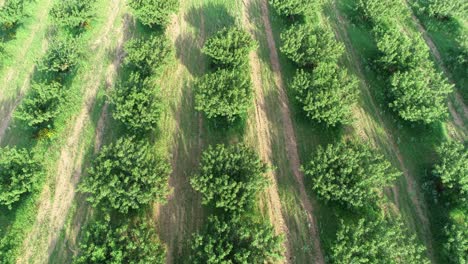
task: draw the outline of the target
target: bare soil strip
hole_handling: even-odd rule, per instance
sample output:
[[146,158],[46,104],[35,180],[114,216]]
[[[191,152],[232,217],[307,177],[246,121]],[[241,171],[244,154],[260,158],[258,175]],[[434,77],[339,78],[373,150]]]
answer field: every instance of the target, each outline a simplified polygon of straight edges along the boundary
[[272,30],[272,27],[269,18],[268,4],[266,0],[260,0],[262,17],[270,53],[270,62],[275,78],[275,82],[278,88],[280,105],[279,106],[281,111],[284,131],[284,138],[286,146],[287,155],[291,165],[293,173],[299,186],[299,192],[301,203],[307,217],[310,235],[313,241],[313,245],[315,257],[314,262],[320,264],[325,263],[322,251],[321,246],[317,223],[314,214],[314,208],[307,194],[304,183],[304,176],[300,169],[300,160],[297,147],[297,143],[293,125],[291,118],[291,113],[289,107],[289,103],[287,95],[285,91],[285,85],[281,73],[281,67],[275,41]]
[[1,80],[0,103],[3,99],[3,91],[16,82],[16,80],[19,76],[20,72],[26,71],[28,74],[22,86],[18,92],[17,98],[12,103],[0,105],[0,142],[1,142],[10,123],[14,111],[21,101],[29,85],[31,75],[34,70],[34,66],[28,69],[24,69],[23,67],[17,67],[23,63],[38,32],[42,32],[47,25],[46,21],[48,16],[49,8],[51,6],[52,0],[48,0],[44,6],[36,6],[41,11],[37,17],[37,20],[31,30],[30,36],[22,46],[21,52],[14,58],[15,64],[9,68],[9,70]]
[[[101,83],[100,77],[105,65],[101,64],[97,70],[88,75],[88,81],[83,84],[87,87],[84,98],[85,99],[80,113],[73,123],[73,127],[65,145],[62,149],[56,175],[54,188],[52,197],[49,185],[45,187],[40,197],[39,213],[31,231],[24,243],[21,251],[23,255],[16,263],[46,263],[54,248],[70,207],[75,196],[77,184],[79,181],[82,171],[82,165],[84,153],[84,145],[80,144],[81,132],[90,122],[90,114],[94,105],[96,94]],[[96,61],[102,61],[111,42],[111,36],[118,35],[118,50],[120,50],[123,42],[123,28],[114,28],[113,26],[117,18],[122,6],[122,0],[111,0],[108,18],[108,22],[104,28],[104,34],[99,35],[103,44],[96,52]],[[111,72],[111,76],[115,72],[117,63],[115,63]],[[121,57],[121,52],[117,52],[116,56]],[[98,130],[97,133],[103,133]]]
[[[414,178],[410,175],[409,171],[405,165],[403,157],[392,135],[387,129],[374,100],[374,99],[369,90],[369,86],[367,82],[364,74],[362,71],[362,66],[359,58],[356,54],[353,46],[347,34],[340,34],[339,38],[344,41],[349,52],[356,69],[357,69],[359,76],[364,85],[364,91],[370,100],[371,106],[378,119],[379,123],[383,125],[388,141],[393,152],[396,156],[404,175],[407,185],[407,191],[418,216],[419,221],[422,225],[426,235],[426,245],[432,259],[433,257],[433,250],[429,220],[425,209],[419,198],[421,196],[420,192],[416,186],[417,184]],[[336,6],[336,2],[334,2],[334,9],[341,27],[346,29],[346,23]],[[399,194],[397,188],[393,188],[396,198]]]

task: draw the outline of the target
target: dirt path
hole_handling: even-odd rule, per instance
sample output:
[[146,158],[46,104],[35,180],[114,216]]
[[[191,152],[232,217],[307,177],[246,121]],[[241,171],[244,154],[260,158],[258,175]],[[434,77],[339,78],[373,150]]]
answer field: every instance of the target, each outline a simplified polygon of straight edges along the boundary
[[[403,174],[407,183],[407,190],[420,222],[423,226],[426,236],[426,244],[431,257],[433,259],[433,251],[430,227],[430,224],[426,212],[426,210],[418,197],[422,197],[416,185],[417,184],[414,178],[410,175],[409,171],[405,165],[403,157],[393,136],[386,127],[378,107],[377,107],[373,97],[369,90],[369,85],[366,80],[364,73],[362,71],[363,68],[360,62],[361,61],[356,52],[347,34],[341,34],[337,32],[339,34],[338,38],[342,40],[346,45],[348,51],[351,56],[351,62],[354,64],[360,79],[363,83],[363,90],[366,94],[366,97],[370,99],[371,107],[377,118],[380,124],[382,124],[388,141],[392,151],[395,155],[403,172]],[[334,3],[334,9],[341,27],[341,28],[346,29],[347,25],[336,6],[336,0]],[[393,188],[394,195],[398,200],[399,194],[397,188]]]
[[[268,118],[267,113],[264,93],[263,92],[262,76],[260,63],[257,52],[252,52],[249,56],[249,61],[251,69],[251,78],[253,82],[253,86],[255,91],[255,123],[258,143],[257,147],[260,153],[262,160],[268,164],[272,165],[272,145],[270,131],[271,122]],[[285,249],[285,253],[284,254],[286,263],[291,263],[291,246],[289,229],[286,223],[278,190],[277,176],[274,171],[270,171],[268,174],[271,184],[267,190],[267,203],[269,218],[275,229],[277,234],[282,234],[286,238],[283,245]],[[251,0],[244,0],[243,11],[243,22],[245,27],[254,35],[248,8]]]
[[[414,13],[411,7],[407,3],[412,19],[414,22],[434,57],[441,68],[450,81],[451,83],[455,83],[452,76],[450,72],[443,61],[440,53],[435,44],[419,20]],[[465,131],[465,125],[463,121],[464,119],[468,118],[468,107],[465,105],[461,95],[456,89],[454,92],[454,98],[456,102],[462,108],[463,114],[462,112],[463,118],[462,118],[453,105],[453,104],[449,99],[448,104],[449,110],[454,120],[456,126],[464,131]]]
[[[81,132],[89,124],[91,117],[90,115],[95,102],[95,97],[101,82],[100,78],[105,66],[101,63],[96,71],[88,73],[86,80],[83,84],[87,89],[84,96],[84,102],[80,113],[72,124],[70,136],[67,138],[66,145],[62,148],[56,174],[55,183],[53,190],[46,186],[40,197],[39,213],[31,231],[23,244],[22,251],[23,255],[16,263],[46,263],[55,246],[57,240],[66,218],[76,192],[76,187],[82,172],[82,165],[84,153],[84,145],[80,144]],[[109,48],[112,40],[110,36],[119,36],[117,52],[116,57],[121,58],[123,38],[123,28],[117,28],[113,27],[123,5],[121,0],[111,0],[108,18],[109,23],[107,23],[103,31],[107,34],[99,34],[103,44],[100,49],[95,51],[97,63],[102,62],[107,54],[107,48]],[[114,63],[112,70],[107,72],[114,76],[118,63]],[[102,132],[97,131],[98,134]]]
[[291,165],[293,173],[299,186],[299,197],[305,214],[307,218],[310,235],[313,242],[314,254],[314,263],[320,264],[325,263],[323,254],[322,252],[318,228],[314,214],[314,208],[307,194],[304,183],[304,176],[300,169],[300,161],[297,146],[296,138],[289,108],[289,103],[281,73],[281,67],[271,24],[269,18],[268,4],[266,0],[260,0],[262,19],[266,35],[270,54],[269,54],[271,66],[274,74],[275,82],[278,88],[281,114],[284,132],[284,137],[288,159]]
[[[23,42],[21,52],[12,60],[15,62],[8,70],[4,76],[0,80],[1,85],[0,92],[0,114],[0,142],[1,142],[12,118],[12,114],[21,101],[29,85],[30,79],[35,67],[34,65],[26,69],[22,67],[17,67],[25,61],[26,55],[30,52],[30,48],[38,32],[43,32],[47,26],[46,20],[47,20],[49,9],[52,3],[52,0],[48,0],[45,5],[37,6],[37,9],[40,10],[37,17],[37,21],[31,29],[31,33],[24,44]],[[24,71],[27,72],[27,76],[17,95],[17,98],[8,104],[5,103],[4,90],[11,85],[15,84],[20,72]],[[46,45],[43,45],[44,49]]]

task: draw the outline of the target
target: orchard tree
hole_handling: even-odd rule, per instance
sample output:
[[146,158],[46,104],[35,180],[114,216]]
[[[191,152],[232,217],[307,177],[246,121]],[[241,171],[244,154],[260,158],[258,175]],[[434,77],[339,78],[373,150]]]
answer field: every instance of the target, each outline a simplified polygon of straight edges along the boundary
[[237,264],[250,263],[271,263],[282,259],[283,248],[282,247],[283,237],[276,236],[272,226],[261,223],[257,223],[247,219],[234,219],[224,220],[212,215],[208,220],[204,233],[195,235],[192,244],[192,254],[190,259],[190,263],[197,264],[204,264],[227,263]]
[[95,15],[95,6],[96,0],[61,0],[56,2],[50,11],[50,15],[54,23],[59,26],[66,27],[71,29],[86,28],[89,24],[91,20]]
[[19,108],[15,113],[16,118],[25,122],[31,127],[40,128],[50,125],[60,112],[62,104],[65,100],[65,94],[63,93],[61,84],[57,82],[50,83],[33,83],[31,87],[31,91],[27,97],[22,102]]
[[144,263],[161,264],[165,263],[165,249],[157,237],[157,235],[152,227],[142,223],[127,225],[129,224],[115,226],[106,219],[106,221],[96,222],[86,229],[84,236],[80,245],[80,251],[73,261],[74,264],[98,264],[102,263],[125,264],[129,263],[132,264]]
[[411,38],[408,36],[398,28],[392,27],[377,27],[374,31],[377,44],[377,47],[381,54],[378,60],[388,72],[403,71],[419,67],[430,67],[429,58],[429,50],[426,44],[423,40],[421,36]]
[[0,8],[0,24],[4,30],[7,30],[12,28],[18,25],[26,16],[25,10],[24,9],[26,0],[5,0]]
[[295,24],[281,34],[282,45],[280,49],[287,57],[300,66],[315,66],[321,63],[329,62],[334,63],[341,57],[344,52],[344,45],[336,40],[331,30],[327,30],[326,28],[319,26],[311,27],[313,26],[299,24]]
[[297,71],[291,86],[297,93],[296,99],[303,105],[303,110],[306,112],[307,116],[320,123],[324,123],[329,126],[335,126],[338,124],[347,124],[351,122],[351,111],[354,104],[356,103],[358,95],[358,84],[357,79],[353,76],[349,76],[346,70],[340,68],[335,64],[325,63],[321,63],[314,69],[311,74],[301,69]]
[[338,143],[334,145],[329,145],[325,148],[319,147],[311,161],[302,168],[308,180],[312,183],[312,188],[319,197],[326,201],[335,201],[348,207],[359,208],[366,206],[371,202],[377,200],[379,194],[385,187],[390,186],[393,182],[401,173],[396,170],[383,156],[369,146],[361,142],[348,141]]
[[142,79],[138,73],[131,73],[127,81],[119,83],[111,96],[111,100],[116,109],[113,112],[113,117],[117,120],[121,121],[128,129],[137,132],[148,132],[156,129],[158,121],[162,111],[162,105],[161,100],[157,94],[157,90],[148,78]]
[[268,169],[265,163],[263,163],[255,152],[247,146],[240,144],[230,146],[218,145],[215,147],[210,147],[203,153],[200,168],[200,173],[192,177],[190,181],[193,188],[202,194],[202,203],[212,206],[225,212],[242,212],[253,204],[257,194],[267,186],[269,182],[265,175]]
[[447,108],[446,101],[448,94],[452,92],[453,86],[443,77],[441,73],[436,73],[431,63],[431,67],[427,68],[418,67],[404,72],[397,72],[392,76],[391,81],[390,93],[392,98],[389,106],[404,120],[412,122],[421,122],[427,124],[442,120],[447,117],[448,113]]
[[72,71],[74,67],[78,64],[82,53],[80,46],[80,42],[76,39],[72,37],[68,36],[58,36],[53,39],[46,53],[43,57],[41,61],[38,62],[38,70],[48,73],[55,74],[59,74],[68,73]]
[[159,36],[152,36],[146,39],[144,38],[138,38],[128,41],[125,45],[125,50],[126,54],[124,62],[127,67],[133,68],[143,74],[148,76],[157,71],[157,69],[165,65],[170,57],[173,56],[173,50],[171,42],[163,35]]
[[391,24],[400,19],[404,17],[408,17],[410,15],[407,7],[404,3],[400,1],[390,0],[357,0],[357,7],[358,11],[362,14],[365,20],[368,20],[375,25]]
[[247,62],[249,53],[258,46],[257,44],[252,38],[249,33],[238,27],[233,27],[231,28],[225,28],[216,33],[216,34],[207,40],[203,47],[202,52],[211,58],[215,65],[224,67],[229,66],[238,66]]
[[133,8],[133,13],[138,20],[144,25],[151,27],[158,26],[162,26],[166,25],[169,21],[170,15],[178,11],[179,5],[179,0],[129,0],[129,5],[132,10]]
[[425,0],[427,6],[427,10],[430,15],[438,19],[442,20],[451,17],[459,15],[464,15],[468,14],[468,2],[464,0]]
[[253,101],[253,93],[251,81],[249,75],[245,70],[237,68],[231,69],[220,69],[212,73],[206,74],[195,82],[195,109],[204,112],[208,118],[225,118],[231,123],[247,112]]
[[42,168],[40,164],[33,156],[30,152],[25,149],[21,149],[5,147],[0,147],[0,205],[7,206],[10,210],[13,204],[20,200],[21,196],[32,191],[34,184],[42,175]]
[[464,264],[468,263],[468,223],[465,219],[460,223],[453,223],[447,226],[445,229],[447,240],[444,245],[445,252],[451,263],[458,264]]
[[88,201],[95,207],[100,206],[114,209],[121,213],[126,213],[130,210],[138,209],[155,201],[160,202],[164,202],[168,193],[167,180],[170,172],[170,168],[168,163],[155,155],[154,151],[148,142],[135,140],[134,136],[120,139],[116,142],[102,148],[95,160],[93,165],[89,170],[89,174],[84,179],[79,188],[81,192],[89,194]]
[[315,0],[311,2],[310,0],[269,0],[269,2],[276,11],[276,12],[282,16],[289,17],[304,15],[306,11],[307,11],[315,5],[320,5],[321,0]]
[[449,141],[442,144],[441,146],[436,149],[440,160],[438,164],[435,165],[434,170],[434,174],[439,177],[444,187],[447,188],[453,199],[459,203],[464,203],[468,202],[468,150],[464,144],[453,141]]
[[425,248],[417,243],[415,236],[408,236],[408,232],[400,220],[384,220],[378,219],[376,220],[362,219],[356,224],[342,224],[337,234],[337,238],[335,243],[332,247],[331,263],[336,264],[361,263],[386,264],[405,264],[409,263],[416,264],[430,264],[424,254]]

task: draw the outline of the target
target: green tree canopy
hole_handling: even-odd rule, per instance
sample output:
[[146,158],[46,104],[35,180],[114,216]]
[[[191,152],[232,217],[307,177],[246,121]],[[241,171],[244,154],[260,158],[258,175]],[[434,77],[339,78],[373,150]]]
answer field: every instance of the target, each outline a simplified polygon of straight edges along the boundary
[[459,264],[464,264],[468,263],[468,223],[465,219],[459,223],[452,223],[445,227],[445,232],[448,240],[444,244],[444,249],[446,253],[445,255],[450,259],[450,263]]
[[237,264],[250,263],[270,263],[281,259],[283,250],[282,245],[283,238],[275,235],[274,230],[272,226],[254,222],[248,219],[233,219],[228,221],[224,221],[215,216],[209,218],[204,233],[195,235],[192,245],[192,253],[190,263],[197,264],[204,264],[227,263]]
[[18,109],[15,113],[15,117],[27,123],[30,127],[41,128],[50,125],[60,112],[62,104],[65,100],[64,98],[65,94],[63,93],[61,84],[57,82],[50,83],[32,83],[31,90],[26,98],[22,102]]
[[464,0],[424,0],[428,14],[438,19],[447,19],[447,18],[459,15],[468,15],[468,2]]
[[34,158],[32,154],[25,149],[21,149],[5,147],[0,147],[0,205],[6,206],[10,208],[15,202],[19,201],[20,197],[26,193],[31,192],[35,181],[42,176],[42,167],[38,161]]
[[360,219],[358,224],[342,224],[337,234],[337,238],[335,243],[332,247],[332,252],[331,263],[338,264],[361,263],[386,264],[404,264],[408,263],[417,264],[430,264],[424,254],[425,250],[423,246],[419,245],[414,236],[409,236],[407,231],[401,221]]
[[102,148],[95,160],[93,165],[89,170],[89,174],[84,179],[79,188],[81,192],[90,194],[87,200],[95,207],[99,205],[116,210],[121,213],[126,213],[130,210],[137,209],[154,201],[160,202],[164,202],[168,193],[167,182],[170,171],[170,168],[168,163],[155,155],[153,150],[148,142],[143,141],[139,141],[132,137],[120,139],[116,142]]
[[192,177],[190,181],[193,188],[202,194],[202,203],[221,209],[226,212],[241,212],[253,204],[255,198],[258,192],[264,189],[269,184],[268,180],[264,175],[267,171],[267,167],[253,150],[242,144],[229,146],[219,145],[215,147],[210,146],[202,155],[199,174]]
[[349,76],[346,70],[340,68],[335,64],[321,63],[314,69],[311,74],[301,69],[297,71],[291,86],[297,93],[296,99],[303,105],[303,109],[307,114],[307,116],[320,123],[324,123],[330,126],[334,126],[338,124],[346,124],[351,122],[351,111],[354,104],[356,103],[359,90],[357,79],[353,76]]
[[315,66],[320,63],[331,62],[336,62],[341,57],[344,52],[344,45],[336,40],[331,30],[327,30],[326,28],[319,26],[312,27],[312,26],[300,24],[295,24],[281,34],[282,45],[280,49],[287,57],[300,66]]
[[233,69],[221,69],[212,73],[206,74],[197,80],[195,84],[195,109],[204,112],[208,118],[225,118],[229,121],[234,121],[246,113],[253,102],[253,90],[249,74],[243,69],[235,68]]
[[392,0],[357,0],[357,8],[366,20],[370,20],[373,24],[377,25],[390,24],[403,17],[407,17],[410,15],[407,6],[403,2]]
[[163,35],[161,36],[152,36],[148,38],[138,38],[130,40],[125,44],[125,48],[126,56],[124,62],[127,67],[134,68],[142,74],[146,76],[151,74],[157,71],[157,69],[166,64],[168,60],[173,54],[172,43]]
[[80,244],[80,252],[73,262],[75,264],[99,264],[103,263],[122,264],[141,264],[145,263],[158,264],[164,264],[166,252],[164,247],[158,239],[154,229],[145,224],[121,225],[115,227],[108,221],[96,222],[86,229],[82,242]]
[[50,44],[47,51],[43,57],[38,63],[38,70],[48,73],[56,74],[61,73],[69,73],[79,62],[82,53],[81,49],[81,45],[78,39],[68,36],[58,36],[53,39]]
[[392,99],[390,106],[402,119],[412,122],[421,122],[427,124],[442,120],[448,115],[448,111],[446,101],[448,94],[452,92],[453,86],[445,79],[441,73],[436,73],[434,67],[424,68],[418,67],[409,71],[401,72],[396,72],[392,77],[390,91]]
[[318,1],[312,1],[315,3],[311,3],[311,1],[307,0],[268,0],[271,5],[276,11],[276,12],[282,16],[290,17],[295,16],[304,15],[304,13],[314,6],[312,5],[319,5]]
[[437,152],[440,159],[439,163],[434,166],[434,174],[439,177],[443,184],[448,190],[453,197],[452,198],[456,201],[462,203],[468,202],[468,149],[461,143],[454,141],[449,141],[444,143],[439,147],[437,148]]
[[303,171],[312,184],[312,188],[320,198],[329,201],[335,201],[347,206],[357,208],[363,207],[371,201],[377,200],[379,192],[385,187],[390,185],[401,173],[396,170],[384,157],[369,146],[360,142],[350,141],[331,144],[325,148],[319,147],[311,161],[303,167]]
[[249,52],[257,47],[257,43],[252,38],[249,33],[238,27],[232,27],[230,28],[225,28],[219,31],[207,40],[203,47],[202,52],[211,58],[215,65],[220,66],[238,66],[247,62]]
[[393,27],[383,28],[377,26],[374,31],[378,49],[380,50],[381,55],[378,61],[382,64],[385,69],[391,72],[402,71],[418,67],[429,66],[429,50],[426,44],[423,40],[421,36],[411,38],[397,28]]
[[148,132],[156,129],[158,121],[162,111],[162,104],[158,94],[158,91],[148,78],[142,79],[138,73],[132,72],[127,80],[118,84],[111,97],[112,102],[115,107],[113,113],[113,117],[117,120],[121,121],[128,129],[137,132]]
[[3,4],[0,8],[0,25],[2,25],[2,28],[7,30],[12,28],[19,24],[26,16],[25,9],[24,10],[25,4],[25,0],[5,0]]
[[133,13],[138,20],[144,25],[151,27],[158,26],[162,26],[166,25],[169,21],[170,15],[178,10],[179,6],[179,0],[129,0],[129,6],[133,9]]
[[50,15],[55,25],[66,27],[73,29],[86,27],[90,22],[90,21],[95,15],[95,6],[96,0],[61,0],[56,2],[50,11]]

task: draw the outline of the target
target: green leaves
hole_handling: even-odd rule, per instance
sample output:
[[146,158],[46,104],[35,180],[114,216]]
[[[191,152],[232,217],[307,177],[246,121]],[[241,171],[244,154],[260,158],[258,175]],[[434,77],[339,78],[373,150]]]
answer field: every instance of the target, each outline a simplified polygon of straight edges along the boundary
[[10,210],[14,203],[20,200],[21,196],[32,191],[34,184],[42,175],[42,167],[38,161],[34,158],[32,154],[25,149],[21,149],[5,147],[0,149],[0,205],[7,206]]
[[281,34],[282,45],[280,49],[288,58],[302,67],[312,67],[317,65],[320,63],[336,63],[339,58],[341,57],[344,52],[344,45],[336,41],[334,36],[331,31],[319,26],[315,26],[295,24]]
[[163,35],[161,36],[152,36],[146,39],[144,38],[138,38],[130,40],[125,44],[125,49],[126,55],[124,61],[125,66],[137,71],[144,76],[150,75],[156,72],[162,66],[167,63],[168,59],[173,55],[172,43]]
[[[311,8],[313,4],[308,0],[269,0],[269,2],[276,11],[280,15],[288,17],[302,15],[310,8]],[[316,4],[318,3],[313,3]]]
[[136,17],[142,24],[150,27],[159,26],[163,26],[169,23],[169,19],[171,14],[176,12],[179,7],[179,0],[129,0],[128,4],[133,11],[133,13]]
[[426,9],[429,15],[442,20],[451,17],[459,15],[466,15],[468,12],[468,3],[464,0],[425,0],[427,6]]
[[191,263],[198,264],[233,263],[233,264],[250,263],[269,263],[282,259],[282,244],[283,238],[275,235],[273,227],[269,225],[254,222],[250,219],[241,219],[237,218],[228,220],[219,219],[217,216],[213,216],[208,219],[205,231],[203,235],[199,234],[195,235],[192,245],[192,250]]
[[164,202],[168,192],[167,187],[167,181],[170,170],[168,163],[155,155],[149,143],[144,141],[138,141],[132,137],[120,139],[116,142],[102,148],[87,176],[83,181],[79,188],[81,192],[89,194],[88,201],[94,206],[102,205],[116,210],[121,213],[127,213],[129,210],[136,209],[155,201],[160,202]]
[[322,200],[337,202],[348,207],[356,208],[360,208],[368,205],[370,201],[377,200],[379,194],[386,186],[390,186],[395,179],[401,175],[381,154],[376,154],[374,150],[367,145],[357,142],[348,141],[338,143],[334,145],[329,145],[325,148],[319,147],[311,161],[303,167],[304,174],[312,184],[312,188]]
[[57,36],[52,40],[50,45],[46,53],[43,57],[41,61],[38,62],[38,70],[46,73],[55,74],[69,73],[76,67],[82,54],[81,49],[81,43],[76,39],[67,35],[60,35],[62,36]]
[[73,29],[86,27],[89,23],[91,19],[95,16],[95,10],[94,6],[97,0],[62,0],[56,2],[50,11],[50,15],[54,23],[58,26],[67,27]]
[[359,91],[357,79],[353,76],[349,76],[345,69],[338,68],[335,64],[321,63],[309,73],[301,69],[297,72],[290,87],[297,92],[297,100],[302,103],[304,112],[305,111],[307,116],[320,123],[324,123],[330,126],[335,126],[338,124],[347,124],[351,122],[351,111],[354,104],[356,103]]
[[357,224],[348,225],[343,223],[337,234],[337,239],[332,248],[332,259],[331,263],[337,264],[360,263],[386,264],[419,263],[430,264],[424,255],[425,250],[423,246],[418,245],[416,239],[407,235],[403,224],[400,220],[392,221],[387,219],[381,220],[360,219]]
[[254,151],[244,145],[236,145],[230,146],[218,145],[215,147],[209,147],[203,154],[199,174],[192,177],[190,181],[193,188],[202,194],[202,203],[206,204],[230,213],[238,213],[243,211],[252,205],[257,193],[265,188],[269,183],[267,179],[264,175],[267,171],[267,166],[262,162]]
[[15,113],[15,117],[27,123],[30,127],[41,128],[50,125],[60,112],[62,103],[64,102],[64,95],[61,84],[56,82],[50,83],[33,83],[29,95],[22,102],[19,108]]
[[252,85],[248,73],[241,69],[237,68],[232,70],[228,69],[220,69],[212,73],[208,73],[196,81],[195,86],[195,109],[204,112],[208,118],[215,118],[222,117],[231,122],[239,118],[239,117],[247,112],[253,101],[253,94]]
[[2,7],[0,7],[0,24],[4,30],[10,29],[18,25],[22,19],[26,17],[25,9],[24,11],[25,5],[25,0],[5,0]]
[[148,78],[142,79],[138,73],[131,73],[129,78],[125,82],[118,84],[114,92],[111,96],[112,103],[115,107],[113,113],[113,117],[117,120],[121,121],[128,129],[137,133],[142,132],[142,133],[154,130],[157,128],[157,123],[162,111],[162,103],[157,91],[155,91],[154,86]]
[[203,47],[202,52],[211,58],[213,62],[216,66],[227,67],[231,67],[238,66],[247,62],[248,55],[252,50],[256,49],[258,45],[252,38],[250,34],[241,29],[236,27],[225,28],[216,33],[216,34],[207,40]]
[[447,117],[448,113],[446,103],[447,95],[452,92],[453,88],[442,75],[442,73],[436,73],[433,68],[426,69],[418,67],[404,72],[396,72],[391,78],[391,83],[390,92],[393,98],[389,106],[395,110],[402,119],[413,122],[422,122],[428,124],[437,121],[442,120]]
[[125,264],[139,264],[148,263],[161,264],[165,263],[165,248],[160,243],[154,230],[149,226],[145,224],[119,225],[115,227],[107,220],[102,222],[96,222],[86,229],[83,240],[80,244],[80,253],[73,261],[74,264],[94,264],[102,263]]

